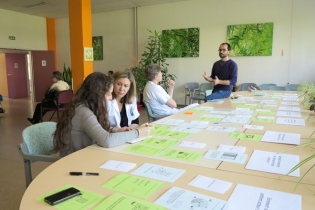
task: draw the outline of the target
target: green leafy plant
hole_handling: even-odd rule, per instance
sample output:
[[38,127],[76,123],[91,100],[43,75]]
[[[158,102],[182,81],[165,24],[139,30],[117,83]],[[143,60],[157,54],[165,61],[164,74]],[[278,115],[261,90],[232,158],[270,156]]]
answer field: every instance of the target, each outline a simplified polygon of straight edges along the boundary
[[66,67],[64,63],[63,77],[63,81],[65,81],[71,88],[72,84],[72,71],[70,67]]
[[304,82],[304,83],[299,84],[297,91],[300,98],[303,98],[302,103],[302,104],[307,105],[312,105],[310,106],[310,110],[314,110],[314,105],[311,104],[314,104],[315,102],[315,85],[312,83],[308,83]]

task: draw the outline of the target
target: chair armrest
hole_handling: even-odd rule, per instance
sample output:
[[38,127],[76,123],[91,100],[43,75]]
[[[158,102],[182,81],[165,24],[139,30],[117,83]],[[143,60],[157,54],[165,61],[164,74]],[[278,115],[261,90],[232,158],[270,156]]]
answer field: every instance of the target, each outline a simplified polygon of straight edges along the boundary
[[195,91],[199,91],[198,95],[199,93],[200,95],[200,88],[196,89],[193,90],[193,95],[195,95]]

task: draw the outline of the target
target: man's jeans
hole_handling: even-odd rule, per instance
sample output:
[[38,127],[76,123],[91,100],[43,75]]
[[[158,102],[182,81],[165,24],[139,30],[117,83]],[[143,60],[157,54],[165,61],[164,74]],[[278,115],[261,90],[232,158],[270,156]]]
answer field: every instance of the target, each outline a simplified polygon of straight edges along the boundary
[[231,94],[231,91],[229,90],[219,90],[215,92],[213,92],[210,96],[209,94],[206,98],[206,101],[216,99],[228,98]]

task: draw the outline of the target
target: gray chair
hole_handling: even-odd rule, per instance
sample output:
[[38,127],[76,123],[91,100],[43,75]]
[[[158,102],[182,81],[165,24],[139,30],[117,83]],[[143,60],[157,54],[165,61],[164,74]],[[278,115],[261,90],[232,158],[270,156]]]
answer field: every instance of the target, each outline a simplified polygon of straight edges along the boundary
[[32,182],[31,164],[36,161],[53,162],[57,161],[60,158],[56,156],[51,156],[51,151],[53,148],[53,134],[56,129],[56,122],[45,122],[32,125],[24,129],[22,133],[23,143],[18,145],[18,150],[20,154],[24,160],[24,168],[25,172],[26,186],[27,186]]
[[209,90],[213,90],[213,84],[209,82],[208,83],[204,83],[200,84],[200,87],[199,88],[194,90],[192,96],[191,94],[191,99],[190,103],[194,102],[193,101],[193,100],[197,100],[199,104],[201,100],[202,101],[204,102],[206,97],[206,91]]
[[285,89],[285,87],[283,86],[271,86],[270,85],[269,90],[282,91],[286,90]]
[[262,84],[258,87],[260,87],[260,90],[269,90],[269,87],[272,86],[278,86],[276,84],[272,83],[264,83],[266,84]]
[[245,91],[249,89],[247,88],[254,87],[258,90],[260,90],[260,88],[254,83],[242,83],[239,87],[239,91]]
[[190,103],[192,93],[194,90],[199,88],[199,83],[195,82],[189,82],[191,83],[186,83],[184,87],[185,87],[185,105],[187,105],[187,98],[188,96],[188,100]]
[[297,91],[298,87],[298,84],[288,84],[285,86],[285,90],[288,91]]
[[144,101],[143,101],[145,105],[147,111],[148,119],[148,120],[150,123],[159,119],[169,116],[170,115],[158,115],[153,113],[151,108],[149,104],[150,103],[148,103]]

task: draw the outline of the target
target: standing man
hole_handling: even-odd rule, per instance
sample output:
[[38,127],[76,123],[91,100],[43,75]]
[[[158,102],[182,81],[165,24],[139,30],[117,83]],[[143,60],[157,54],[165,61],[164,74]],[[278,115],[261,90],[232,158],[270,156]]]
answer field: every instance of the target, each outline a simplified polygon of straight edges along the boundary
[[212,72],[210,77],[207,76],[206,72],[204,72],[203,77],[208,81],[213,83],[214,84],[214,88],[212,94],[206,97],[206,101],[215,99],[228,98],[233,90],[233,86],[237,83],[238,69],[237,65],[234,61],[229,58],[229,54],[231,50],[231,47],[229,43],[222,43],[219,48],[219,55],[221,59],[222,60],[216,61],[213,65]]
[[152,65],[147,66],[145,70],[146,75],[147,79],[148,80],[144,89],[143,96],[144,101],[148,103],[149,103],[150,106],[154,114],[163,115],[171,115],[177,113],[179,110],[175,107],[177,107],[177,103],[172,99],[175,82],[169,78],[168,83],[168,94],[158,83],[163,80],[162,79],[162,74],[160,66],[155,64],[150,64]]

